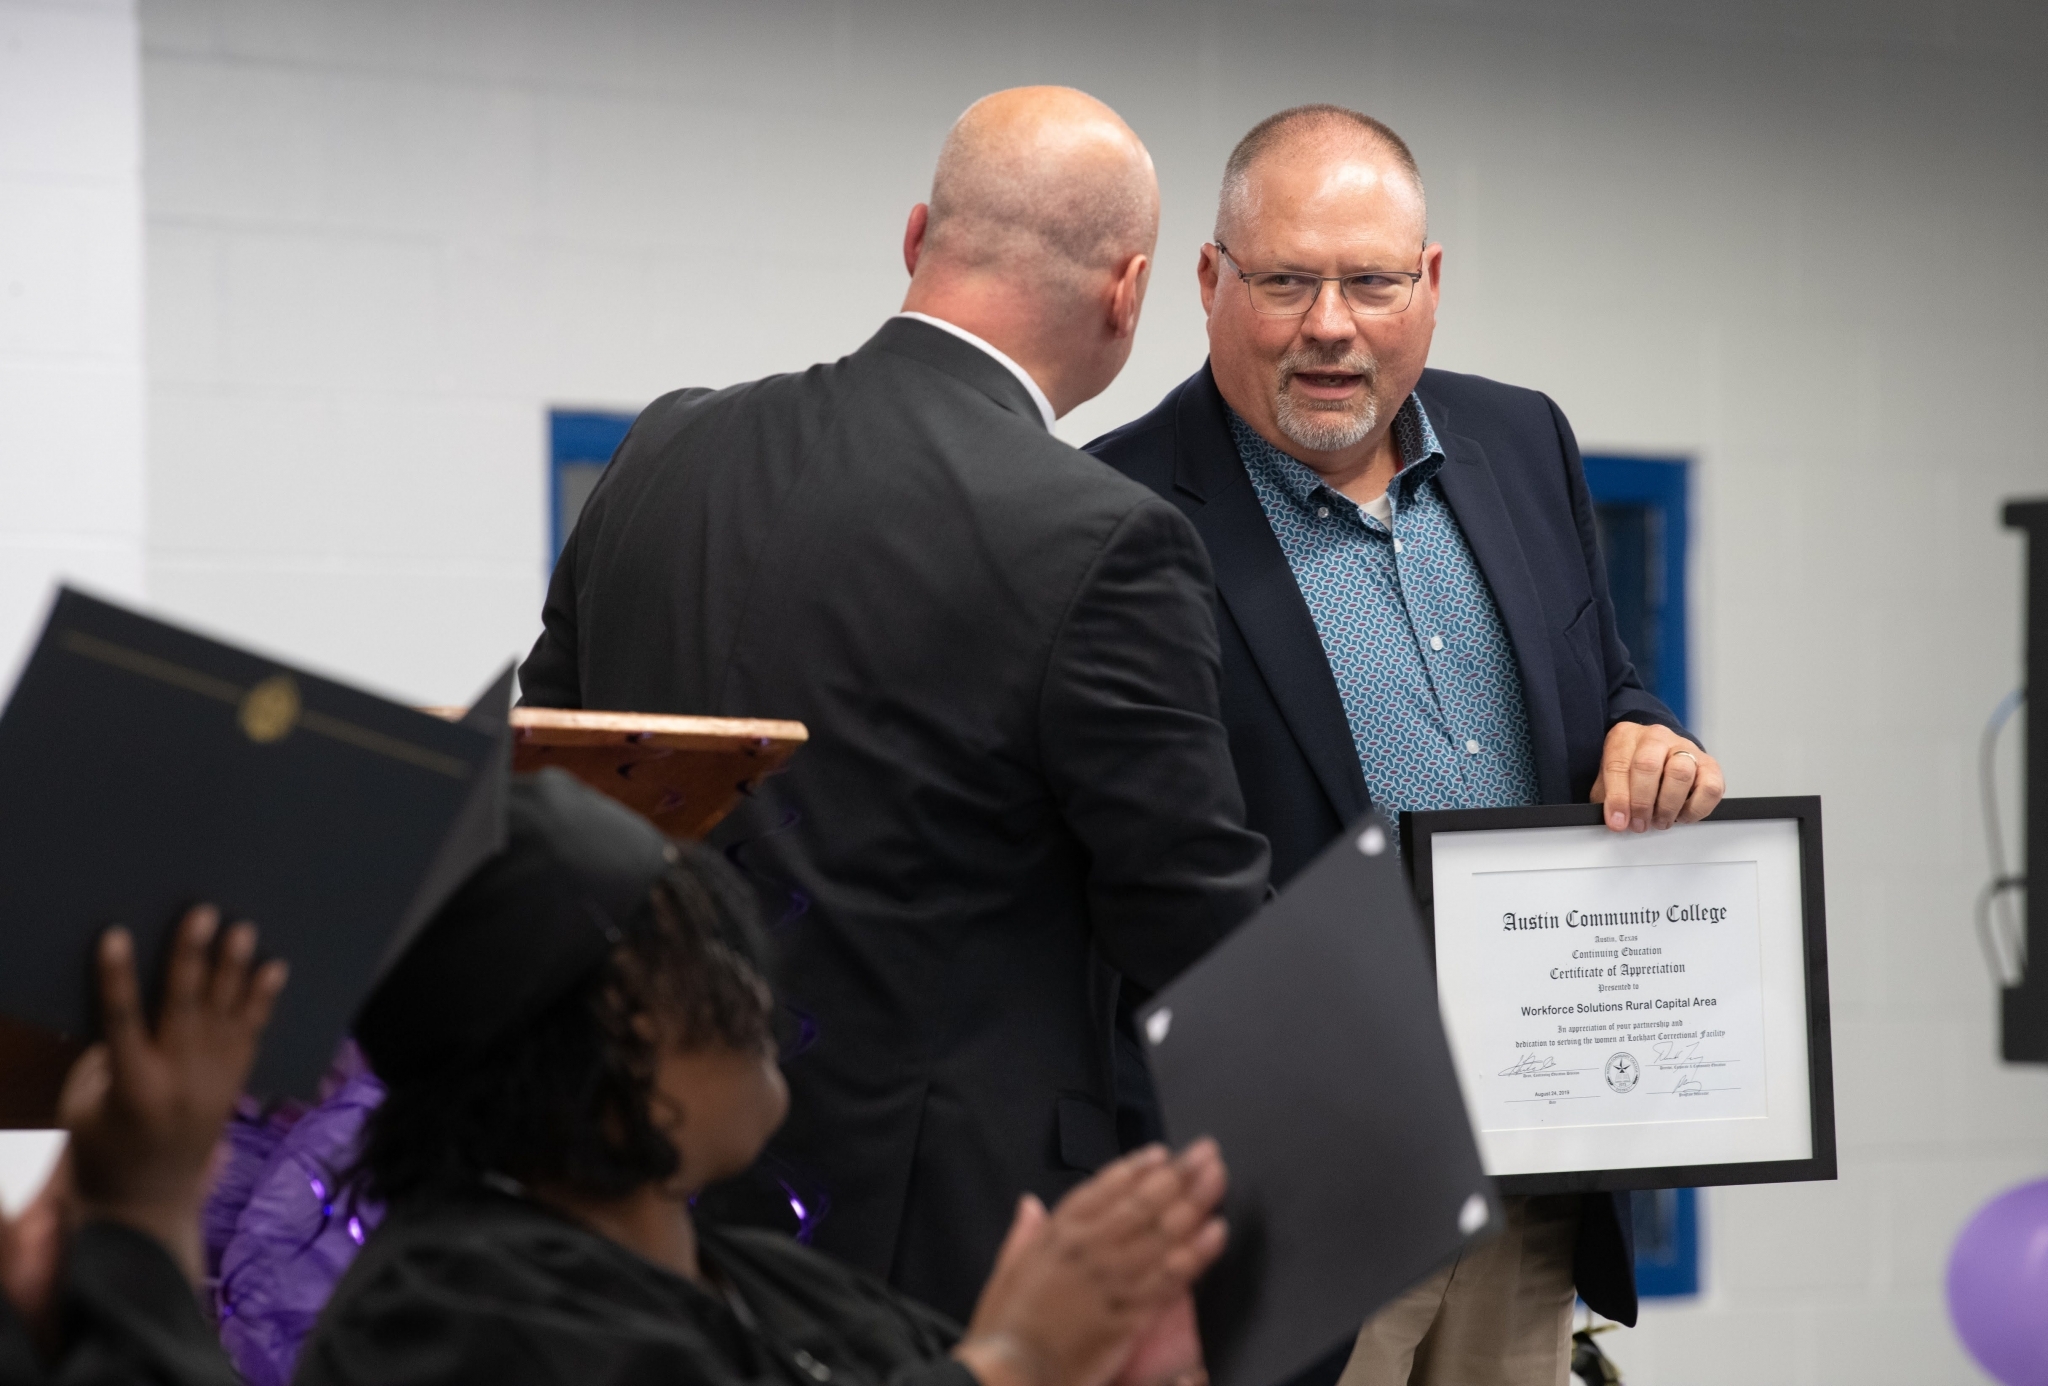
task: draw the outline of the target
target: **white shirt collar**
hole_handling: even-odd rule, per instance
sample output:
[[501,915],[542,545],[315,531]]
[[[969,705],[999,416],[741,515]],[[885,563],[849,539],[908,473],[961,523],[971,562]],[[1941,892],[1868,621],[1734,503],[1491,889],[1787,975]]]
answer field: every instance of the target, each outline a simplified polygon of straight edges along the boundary
[[1037,408],[1048,431],[1053,429],[1056,417],[1049,399],[1033,377],[1013,359],[996,347],[973,333],[953,323],[921,312],[903,311],[893,316],[916,320],[943,330],[981,349],[1008,370],[1024,385]]

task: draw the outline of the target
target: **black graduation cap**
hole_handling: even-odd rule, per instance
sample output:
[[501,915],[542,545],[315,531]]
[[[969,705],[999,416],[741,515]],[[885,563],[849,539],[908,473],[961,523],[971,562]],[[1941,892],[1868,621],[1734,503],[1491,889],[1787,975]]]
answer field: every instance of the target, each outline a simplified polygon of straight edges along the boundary
[[467,879],[393,962],[358,1014],[354,1034],[378,1076],[393,1086],[466,1065],[541,1012],[605,961],[635,916],[649,908],[649,890],[680,858],[680,851],[652,822],[554,766],[512,778],[507,799],[507,845]]
[[[0,1012],[18,1049],[74,1048],[97,1033],[91,956],[100,932],[117,921],[133,932],[147,995],[158,996],[161,954],[179,915],[194,902],[218,904],[225,920],[255,920],[263,953],[288,959],[293,971],[260,1050],[249,1088],[262,1096],[311,1096],[361,1000],[383,968],[473,869],[503,845],[512,671],[509,667],[463,722],[449,722],[64,588],[0,721]],[[4,1115],[19,1124],[48,1124],[50,1113],[23,1112],[18,1096]]]
[[1294,1376],[1351,1339],[1372,1313],[1500,1223],[1500,1208],[1480,1160],[1439,1015],[1435,983],[1420,923],[1385,823],[1371,816],[1348,831],[1260,912],[1138,1013],[1168,1132],[1177,1145],[1207,1135],[1217,1139],[1231,1176],[1223,1211],[1231,1232],[1228,1248],[1196,1290],[1207,1369],[1218,1386],[1270,1386]]

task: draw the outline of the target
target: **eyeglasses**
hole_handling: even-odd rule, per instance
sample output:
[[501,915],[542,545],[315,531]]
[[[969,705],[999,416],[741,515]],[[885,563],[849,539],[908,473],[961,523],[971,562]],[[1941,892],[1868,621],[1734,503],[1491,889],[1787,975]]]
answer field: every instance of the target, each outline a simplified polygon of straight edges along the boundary
[[1372,316],[1400,314],[1409,307],[1422,272],[1376,270],[1348,276],[1318,276],[1297,271],[1246,272],[1221,241],[1215,244],[1221,256],[1230,262],[1247,288],[1252,306],[1258,314],[1296,318],[1309,312],[1320,299],[1323,283],[1338,283],[1345,302],[1355,314]]

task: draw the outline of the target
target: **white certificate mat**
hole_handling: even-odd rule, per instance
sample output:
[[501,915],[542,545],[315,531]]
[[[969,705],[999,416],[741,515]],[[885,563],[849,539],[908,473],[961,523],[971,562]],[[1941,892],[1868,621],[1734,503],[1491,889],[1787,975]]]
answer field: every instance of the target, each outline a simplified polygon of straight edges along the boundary
[[[1815,956],[1799,817],[1734,817],[1644,834],[1616,834],[1597,824],[1450,829],[1446,823],[1475,815],[1417,815],[1431,829],[1417,871],[1427,863],[1440,1008],[1485,1167],[1495,1177],[1613,1174],[1586,1187],[1629,1187],[1627,1172],[1686,1170],[1692,1183],[1832,1175],[1832,1081],[1815,1082],[1814,1025],[1819,1021],[1825,1058],[1824,948]],[[1810,1172],[1706,1174],[1704,1166],[1781,1166],[1807,1161]],[[1531,809],[1502,814],[1579,817],[1574,809]]]

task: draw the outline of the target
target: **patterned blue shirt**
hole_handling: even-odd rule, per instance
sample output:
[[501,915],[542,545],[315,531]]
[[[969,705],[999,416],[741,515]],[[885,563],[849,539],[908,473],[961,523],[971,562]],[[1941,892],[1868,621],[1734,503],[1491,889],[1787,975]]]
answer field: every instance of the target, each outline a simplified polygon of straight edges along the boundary
[[1490,591],[1436,478],[1445,458],[1419,398],[1411,395],[1397,414],[1392,431],[1403,463],[1389,488],[1390,526],[1329,487],[1312,469],[1270,445],[1233,412],[1231,418],[1236,446],[1311,613],[1336,681],[1373,805],[1392,820],[1402,811],[1525,805],[1540,801],[1518,667]]

